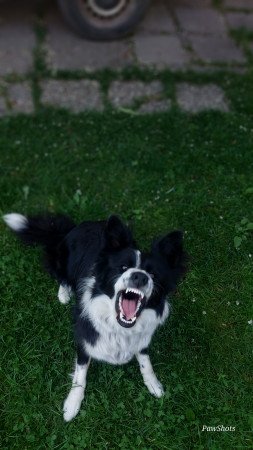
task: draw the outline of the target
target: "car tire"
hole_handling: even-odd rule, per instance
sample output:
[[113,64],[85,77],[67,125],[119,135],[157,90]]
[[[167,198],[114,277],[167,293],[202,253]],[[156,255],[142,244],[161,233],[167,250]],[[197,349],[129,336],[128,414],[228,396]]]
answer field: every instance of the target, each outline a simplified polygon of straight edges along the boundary
[[67,23],[80,35],[85,38],[93,40],[111,40],[121,38],[132,32],[134,28],[143,17],[151,0],[58,0],[58,4]]

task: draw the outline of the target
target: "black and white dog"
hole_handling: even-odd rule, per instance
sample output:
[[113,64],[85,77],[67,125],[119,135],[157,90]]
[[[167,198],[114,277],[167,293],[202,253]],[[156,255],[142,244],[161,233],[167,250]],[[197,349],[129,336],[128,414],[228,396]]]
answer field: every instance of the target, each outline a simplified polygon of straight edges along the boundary
[[147,350],[154,332],[158,326],[163,323],[168,316],[170,307],[166,300],[167,295],[175,290],[177,284],[186,271],[186,256],[182,244],[182,234],[179,230],[172,232],[161,238],[154,240],[150,252],[139,252],[130,230],[117,216],[111,216],[105,221],[86,221],[77,226],[66,216],[47,216],[27,217],[14,213],[4,216],[5,222],[21,239],[24,243],[31,245],[41,245],[45,251],[46,270],[60,283],[58,298],[61,303],[66,304],[70,299],[71,293],[75,293],[76,303],[74,311],[74,328],[77,351],[77,356],[71,389],[64,403],[64,420],[69,421],[77,415],[84,397],[87,371],[91,358],[115,364],[123,364],[129,362],[136,355],[144,381],[151,394],[160,398],[164,391],[153,370]]

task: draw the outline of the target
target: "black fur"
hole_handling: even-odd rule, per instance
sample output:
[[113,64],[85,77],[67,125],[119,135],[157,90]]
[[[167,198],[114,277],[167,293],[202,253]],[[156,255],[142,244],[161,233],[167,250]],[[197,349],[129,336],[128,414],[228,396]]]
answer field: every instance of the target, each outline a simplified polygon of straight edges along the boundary
[[[130,230],[118,217],[113,215],[106,221],[86,221],[76,226],[72,220],[66,216],[60,215],[43,215],[27,218],[29,226],[15,233],[27,245],[39,245],[44,248],[46,269],[59,283],[70,286],[79,300],[80,296],[79,286],[83,279],[90,276],[94,276],[96,280],[92,290],[94,296],[104,293],[110,297],[113,295],[115,279],[122,274],[124,266],[132,268],[135,258],[134,250],[137,246]],[[174,231],[161,238],[154,240],[150,252],[142,253],[141,260],[141,269],[146,271],[153,276],[155,288],[146,306],[155,310],[158,315],[162,315],[163,311],[165,298],[169,293],[174,291],[179,281],[185,275],[187,257],[182,245],[183,235],[181,231]]]
[[75,294],[76,304],[73,309],[74,332],[77,350],[77,358],[72,388],[64,404],[64,417],[67,422],[75,417],[80,407],[85,387],[88,364],[91,358],[115,364],[124,364],[136,356],[139,362],[145,383],[152,394],[159,397],[163,394],[162,386],[154,374],[148,355],[148,347],[155,329],[165,321],[168,316],[170,308],[166,298],[176,287],[186,270],[186,255],[183,249],[183,236],[181,232],[176,231],[154,240],[149,252],[140,252],[129,228],[116,216],[110,216],[108,220],[92,222],[86,221],[77,226],[66,216],[46,216],[26,217],[15,213],[3,217],[6,222],[26,245],[41,245],[44,250],[46,270],[61,284],[57,298],[63,303],[67,303],[71,291]]
[[92,323],[87,317],[83,317],[81,313],[83,313],[77,305],[73,308],[74,327],[74,331],[75,339],[76,343],[81,345],[83,341],[84,341],[92,345],[95,345],[99,336],[99,334],[94,327]]

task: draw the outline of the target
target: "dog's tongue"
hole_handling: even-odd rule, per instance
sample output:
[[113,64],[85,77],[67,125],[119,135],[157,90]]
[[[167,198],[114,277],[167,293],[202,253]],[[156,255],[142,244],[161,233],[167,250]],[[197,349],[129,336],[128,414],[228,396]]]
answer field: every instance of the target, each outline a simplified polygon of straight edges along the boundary
[[134,317],[135,316],[136,308],[136,302],[137,301],[133,300],[122,299],[122,303],[121,305],[125,316],[127,320],[128,320]]

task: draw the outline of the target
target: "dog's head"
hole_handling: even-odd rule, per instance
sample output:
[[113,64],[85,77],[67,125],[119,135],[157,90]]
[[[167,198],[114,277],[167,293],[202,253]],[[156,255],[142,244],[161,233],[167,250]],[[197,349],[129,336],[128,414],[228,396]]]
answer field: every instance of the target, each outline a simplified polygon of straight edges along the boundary
[[185,266],[186,258],[182,244],[183,236],[180,231],[174,231],[161,238],[155,240],[152,245],[150,252],[143,253],[138,250],[130,231],[117,216],[111,216],[108,220],[105,227],[105,244],[95,268],[95,291],[99,294],[106,294],[114,304],[113,311],[118,322],[122,327],[129,328],[134,326],[142,312],[146,308],[154,308],[159,315],[159,306],[169,292],[171,292],[175,289],[178,282],[185,272]]

